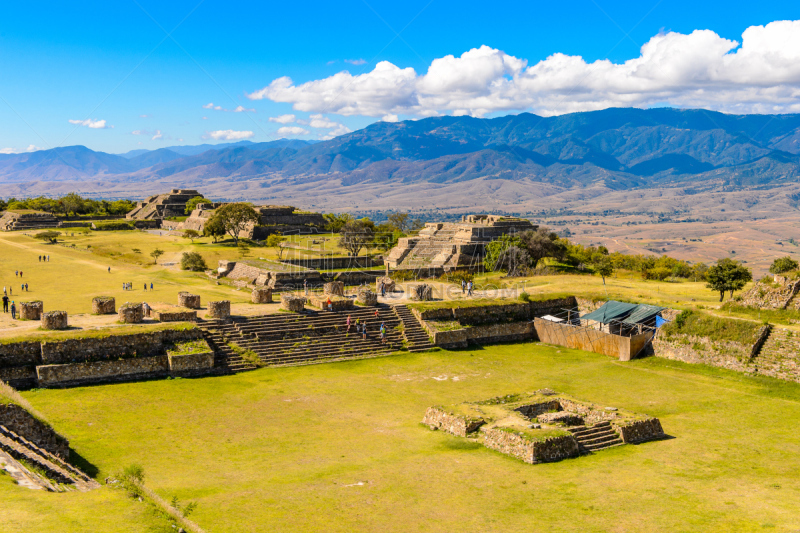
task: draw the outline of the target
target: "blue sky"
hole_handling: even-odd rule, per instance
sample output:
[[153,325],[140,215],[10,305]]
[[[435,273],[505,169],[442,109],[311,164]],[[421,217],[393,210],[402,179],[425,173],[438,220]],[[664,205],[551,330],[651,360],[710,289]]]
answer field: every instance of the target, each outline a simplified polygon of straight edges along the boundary
[[[0,148],[6,152],[80,144],[116,154],[133,149],[248,139],[258,142],[284,137],[322,138],[362,127],[372,122],[444,114],[501,115],[526,110],[550,115],[611,105],[712,107],[731,112],[793,112],[799,75],[790,67],[777,66],[765,75],[752,66],[763,62],[740,57],[733,66],[720,56],[737,52],[725,40],[741,42],[746,28],[800,19],[798,2],[597,1],[493,3],[465,1],[345,2],[161,2],[141,1],[7,4],[0,22]],[[773,25],[749,42],[762,43],[765,31],[793,64],[797,46],[789,38],[798,27]],[[672,32],[679,36],[654,43],[665,50],[624,71],[612,67],[641,56],[644,43]],[[456,60],[440,62],[437,74],[422,78],[434,62],[450,55]],[[693,41],[679,39],[697,30],[712,30]],[[687,57],[699,50],[711,50],[706,58]],[[651,69],[642,92],[640,73]],[[539,64],[556,53],[563,59]],[[579,55],[584,64],[562,58]],[[468,62],[457,59],[473,49]],[[291,78],[281,85],[272,82],[283,77]],[[351,77],[334,76],[346,69]],[[381,61],[383,70],[372,72]],[[205,108],[210,103],[223,109]]]

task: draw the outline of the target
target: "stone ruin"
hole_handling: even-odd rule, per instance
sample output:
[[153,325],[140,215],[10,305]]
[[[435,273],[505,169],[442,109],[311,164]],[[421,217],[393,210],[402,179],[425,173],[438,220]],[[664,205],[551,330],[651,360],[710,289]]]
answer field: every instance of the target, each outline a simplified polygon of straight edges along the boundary
[[299,296],[288,293],[281,293],[281,308],[285,310],[290,312],[301,313],[303,312],[306,301],[304,297]]
[[526,219],[493,215],[469,215],[462,217],[462,222],[450,223],[427,223],[417,236],[399,239],[398,245],[390,251],[385,263],[392,269],[426,269],[441,270],[478,268],[485,254],[485,245],[505,235],[510,235],[538,228]]
[[115,297],[99,296],[92,299],[92,314],[97,315],[116,314]]
[[178,305],[185,308],[192,309],[201,309],[201,296],[193,294],[183,291],[178,293]]
[[68,317],[66,311],[52,311],[41,314],[41,328],[47,330],[62,330],[68,328]]
[[180,217],[185,216],[186,203],[191,199],[198,196],[203,197],[197,190],[189,189],[172,189],[169,193],[151,196],[145,200],[137,203],[136,207],[126,215],[126,218],[132,220],[158,220],[170,217]]
[[31,301],[29,302],[19,302],[19,318],[27,320],[40,320],[43,312],[43,301]]
[[272,289],[268,288],[258,287],[252,290],[251,299],[252,303],[256,304],[260,304],[273,303]]
[[[321,213],[307,213],[297,212],[294,206],[256,206],[254,207],[260,218],[258,225],[249,225],[244,231],[239,234],[239,238],[247,238],[257,240],[262,240],[274,233],[291,234],[303,234],[320,232],[327,225]],[[202,233],[206,224],[218,208],[227,205],[224,203],[215,203],[211,204],[200,204],[183,223],[177,225],[177,229],[182,230],[191,229]]]
[[385,290],[387,293],[396,291],[396,285],[394,280],[387,276],[376,279],[376,292],[379,293],[381,292],[381,284],[385,284],[384,285]]
[[231,312],[231,302],[228,300],[221,301],[213,301],[208,303],[208,311],[207,315],[211,318],[222,319],[226,319],[230,318]]
[[121,306],[118,311],[118,321],[125,324],[138,323],[142,323],[144,316],[143,303],[133,303],[127,302]]
[[416,285],[413,285],[408,288],[409,293],[409,297],[411,300],[424,301],[429,301],[433,299],[432,292],[432,286],[425,284],[420,284]]
[[740,305],[751,308],[779,310],[788,309],[800,309],[800,299],[795,298],[796,294],[800,291],[800,279],[793,279],[779,275],[774,275],[771,282],[767,276],[756,282],[752,288],[741,294]]
[[360,286],[358,290],[357,295],[357,303],[364,306],[376,306],[378,303],[378,294],[372,291],[368,288],[364,286]]
[[323,294],[327,296],[337,296],[344,297],[344,283],[340,281],[334,281],[323,284]]
[[50,213],[33,211],[31,212],[22,212],[6,211],[0,218],[0,230],[5,231],[36,231],[60,227],[60,221]]
[[433,430],[441,430],[456,436],[481,440],[484,446],[532,464],[557,461],[629,443],[638,443],[665,438],[659,419],[624,411],[614,407],[604,407],[570,398],[547,389],[543,389],[533,393],[503,396],[477,402],[466,402],[446,408],[438,406],[430,407],[426,412],[422,422]]

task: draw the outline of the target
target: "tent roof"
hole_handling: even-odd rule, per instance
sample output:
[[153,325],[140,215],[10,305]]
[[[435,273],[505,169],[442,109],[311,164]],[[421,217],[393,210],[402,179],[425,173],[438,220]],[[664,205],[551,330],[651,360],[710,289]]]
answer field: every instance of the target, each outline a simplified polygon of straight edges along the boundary
[[638,307],[637,304],[632,304],[615,301],[608,301],[595,311],[581,317],[581,319],[597,321],[606,324],[612,321],[617,321],[628,316]]
[[627,318],[623,320],[623,323],[632,325],[641,323],[652,319],[660,313],[664,308],[659,306],[644,304],[639,304],[636,308]]

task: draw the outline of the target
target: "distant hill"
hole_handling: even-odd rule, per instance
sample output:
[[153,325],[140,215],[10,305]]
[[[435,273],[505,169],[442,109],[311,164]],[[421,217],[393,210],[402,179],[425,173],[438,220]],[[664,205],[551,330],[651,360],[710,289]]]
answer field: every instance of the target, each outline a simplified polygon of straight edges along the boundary
[[258,199],[283,198],[317,199],[316,205],[351,204],[356,200],[363,206],[383,204],[378,198],[393,197],[391,204],[406,208],[430,198],[426,191],[447,191],[446,198],[451,207],[501,199],[511,205],[516,195],[521,203],[556,194],[574,199],[616,192],[669,188],[720,187],[728,191],[800,184],[800,115],[729,115],[703,110],[663,109],[611,109],[543,118],[529,113],[489,119],[446,116],[394,123],[380,122],[328,141],[314,143],[285,140],[263,143],[241,142],[217,145],[171,147],[147,152],[133,151],[123,155],[103,154],[79,146],[30,153],[0,156],[0,184],[27,184],[33,193],[47,181],[51,188],[80,190],[83,182],[90,190],[137,191],[141,196],[169,185],[193,186],[212,195]]

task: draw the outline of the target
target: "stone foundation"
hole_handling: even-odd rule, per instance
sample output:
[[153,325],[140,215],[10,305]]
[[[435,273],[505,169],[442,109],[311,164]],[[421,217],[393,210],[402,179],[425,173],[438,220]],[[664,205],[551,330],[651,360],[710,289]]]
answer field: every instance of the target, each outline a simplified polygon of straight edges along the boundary
[[230,301],[226,300],[221,301],[208,302],[208,317],[213,318],[222,319],[226,319],[230,317]]
[[373,306],[377,305],[378,301],[378,295],[365,287],[360,287],[357,294],[357,301],[360,305],[369,306]]
[[541,414],[537,416],[537,420],[541,423],[546,424],[557,424],[559,423],[570,426],[578,425],[582,425],[584,422],[583,418],[573,413],[565,411],[560,411],[556,412],[550,412]]
[[115,314],[116,312],[115,298],[109,297],[100,296],[92,299],[92,314],[96,315]]
[[19,315],[20,319],[31,320],[40,320],[43,312],[43,305],[42,301],[33,301],[29,302],[19,302]]
[[287,293],[281,293],[281,308],[287,311],[301,313],[299,312],[303,312],[306,301],[306,298]]
[[332,281],[334,282],[325,283],[323,286],[323,294],[327,296],[337,296],[344,297],[344,283],[340,281]]
[[612,424],[618,432],[625,443],[639,443],[664,438],[665,434],[658,418],[650,418],[645,420],[636,421],[628,424],[622,425]]
[[409,298],[413,300],[424,301],[428,301],[432,300],[432,286],[425,284],[418,285],[414,285],[409,287]]
[[430,407],[426,412],[422,422],[433,430],[441,430],[456,436],[465,437],[469,434],[477,430],[485,423],[483,419],[478,418],[472,419],[448,413],[443,408],[435,407]]
[[141,303],[131,303],[127,302],[119,308],[118,315],[118,321],[121,323],[142,323],[144,315],[143,306]]
[[63,311],[50,311],[52,312],[43,313],[41,317],[41,325],[42,329],[51,330],[62,330],[68,328],[68,321],[67,312]]
[[255,288],[251,294],[251,299],[252,303],[259,304],[273,303],[272,289],[268,288]]
[[199,295],[191,294],[187,292],[178,292],[178,306],[190,309],[199,309],[201,306],[201,299]]
[[484,436],[483,443],[486,447],[517,458],[529,464],[534,464],[559,461],[568,458],[578,457],[580,453],[578,443],[574,437],[570,435],[549,438],[539,441],[529,439],[519,434],[495,428],[482,430]]
[[337,312],[349,310],[354,308],[353,300],[334,296],[312,296],[310,299],[310,304],[322,310],[327,311],[328,309],[327,301],[330,297],[332,310]]
[[193,310],[183,310],[171,309],[173,310],[153,311],[154,318],[162,322],[173,322],[188,321],[192,322],[197,320],[197,312]]

